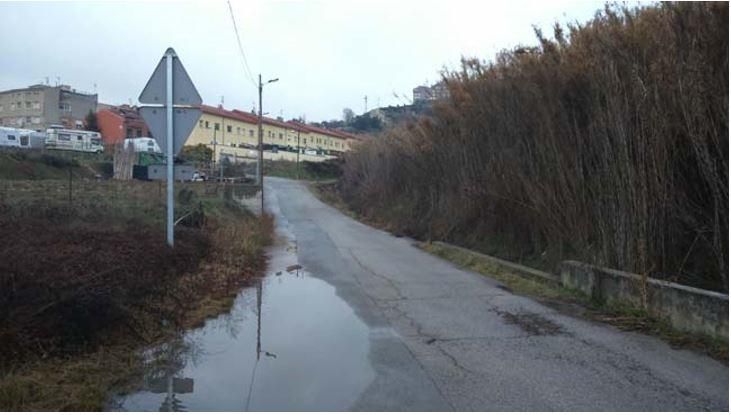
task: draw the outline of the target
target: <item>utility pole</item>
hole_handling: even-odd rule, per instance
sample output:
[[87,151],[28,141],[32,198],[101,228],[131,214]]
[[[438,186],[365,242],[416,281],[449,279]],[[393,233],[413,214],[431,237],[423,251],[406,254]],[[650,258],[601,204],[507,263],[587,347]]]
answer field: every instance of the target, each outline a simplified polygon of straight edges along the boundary
[[217,143],[216,136],[216,131],[214,127],[213,144],[213,151],[210,170],[210,177],[213,177],[214,172],[215,172],[216,152],[216,147]]
[[366,94],[364,97],[364,115],[367,111],[368,106],[367,108],[367,106],[368,98]]
[[261,215],[264,215],[264,198],[263,175],[263,130],[262,95],[263,87],[261,79],[261,74],[259,74],[259,82],[258,86],[259,104],[258,131],[258,152],[259,150],[257,168],[257,183],[260,187],[261,197]]
[[[259,150],[257,172],[257,182],[260,186],[261,198],[261,214],[264,215],[264,197],[263,174],[263,123],[262,100],[263,85],[261,78],[261,74],[259,74],[259,82],[258,86],[259,100],[258,134],[258,144]],[[275,78],[266,82],[266,84],[277,82],[279,78]]]
[[297,132],[297,165],[296,163],[297,169],[297,178],[299,181],[300,177],[300,163],[299,165],[300,153],[301,149],[300,148],[300,130],[298,125]]

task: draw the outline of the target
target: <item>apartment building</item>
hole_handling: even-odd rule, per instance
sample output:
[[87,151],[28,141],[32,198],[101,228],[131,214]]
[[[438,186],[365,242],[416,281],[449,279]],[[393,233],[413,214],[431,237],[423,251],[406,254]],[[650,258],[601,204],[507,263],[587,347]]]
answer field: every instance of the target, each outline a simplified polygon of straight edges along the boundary
[[444,81],[441,81],[431,86],[418,86],[413,89],[413,104],[426,103],[436,101],[449,99],[450,96],[448,87]]
[[68,128],[85,128],[85,118],[89,112],[96,112],[98,95],[78,91],[67,85],[53,86],[38,84],[25,88],[9,90],[0,92],[0,125],[4,126],[37,130],[44,130],[51,125],[62,125]]
[[[202,114],[197,125],[192,131],[185,144],[190,145],[204,144],[212,148],[243,147],[255,148],[257,144],[258,118],[254,113],[237,110],[228,110],[221,107],[216,107],[201,105]],[[327,154],[337,154],[349,150],[357,136],[343,132],[319,128],[291,121],[287,122],[264,117],[262,125],[264,148],[271,148],[275,146],[280,149],[290,149],[294,151],[298,148],[298,137],[300,151],[313,150]]]

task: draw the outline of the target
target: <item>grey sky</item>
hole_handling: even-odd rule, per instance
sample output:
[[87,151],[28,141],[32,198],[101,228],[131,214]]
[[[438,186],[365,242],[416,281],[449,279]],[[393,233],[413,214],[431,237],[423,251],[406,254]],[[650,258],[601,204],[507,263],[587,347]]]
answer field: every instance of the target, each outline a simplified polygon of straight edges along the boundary
[[[427,81],[435,82],[442,67],[456,68],[461,56],[491,59],[497,51],[520,44],[536,44],[532,24],[550,31],[553,22],[586,21],[604,5],[602,1],[400,1],[233,1],[232,4],[249,65],[255,76],[261,71],[265,79],[279,77],[281,82],[265,87],[264,111],[287,118],[305,115],[309,121],[340,118],[343,107],[350,107],[357,113],[363,112],[363,96],[368,95],[368,107],[407,103],[392,96],[394,91],[410,98],[412,88]],[[216,106],[225,95],[224,106],[250,110],[256,100],[256,89],[243,70],[226,1],[185,2],[75,2],[37,3],[0,2],[0,90],[22,87],[49,79],[53,85],[60,76],[61,82],[81,90],[93,91],[96,83],[101,102],[116,104],[135,101],[167,46],[174,47],[206,103]]]

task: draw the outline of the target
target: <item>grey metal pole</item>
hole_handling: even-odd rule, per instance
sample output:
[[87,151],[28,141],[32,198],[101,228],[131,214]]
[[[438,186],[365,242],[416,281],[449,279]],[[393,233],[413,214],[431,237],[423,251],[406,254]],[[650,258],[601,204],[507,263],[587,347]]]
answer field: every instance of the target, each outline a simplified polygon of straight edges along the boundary
[[167,133],[166,137],[167,151],[167,242],[170,247],[174,247],[174,193],[173,189],[174,177],[173,131],[173,52],[170,48],[166,53],[166,64],[167,68],[166,87],[166,119]]
[[259,136],[258,143],[259,147],[258,178],[258,182],[260,186],[261,200],[261,214],[264,215],[264,197],[263,174],[263,130],[262,95],[262,90],[263,88],[261,78],[261,74],[259,74]]
[[261,96],[262,85],[261,84],[261,74],[259,74],[259,188],[261,191],[261,214],[264,215],[264,142],[264,131],[262,128]]

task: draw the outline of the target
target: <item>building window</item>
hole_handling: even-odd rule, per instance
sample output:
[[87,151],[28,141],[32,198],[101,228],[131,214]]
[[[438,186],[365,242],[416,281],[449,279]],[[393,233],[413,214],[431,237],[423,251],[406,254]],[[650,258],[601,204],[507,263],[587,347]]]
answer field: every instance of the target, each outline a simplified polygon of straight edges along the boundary
[[227,128],[227,132],[230,133],[232,133],[232,126],[230,125],[225,128]]
[[141,129],[137,129],[136,132],[137,137],[141,137],[142,135],[142,131]]
[[15,103],[11,103],[10,108],[11,112],[13,110],[15,110],[16,106],[15,107]]
[[203,128],[204,127],[204,123],[203,120],[199,120],[199,128]]
[[30,101],[26,101],[25,104],[27,109],[30,109],[32,107],[32,103]]
[[219,123],[215,123],[214,128],[214,130],[218,131],[219,129],[220,131],[220,125]]
[[127,128],[126,132],[126,136],[129,138],[132,138],[133,136],[132,134],[133,132],[131,128]]
[[283,138],[283,134],[281,133],[279,133],[279,139],[282,140]]
[[39,102],[34,102],[33,105],[33,109],[40,109],[40,107],[41,107]]
[[252,137],[254,136],[254,130],[251,130],[250,128],[249,132],[249,136]]
[[210,128],[209,123],[208,121],[205,121],[205,128],[208,129]]

